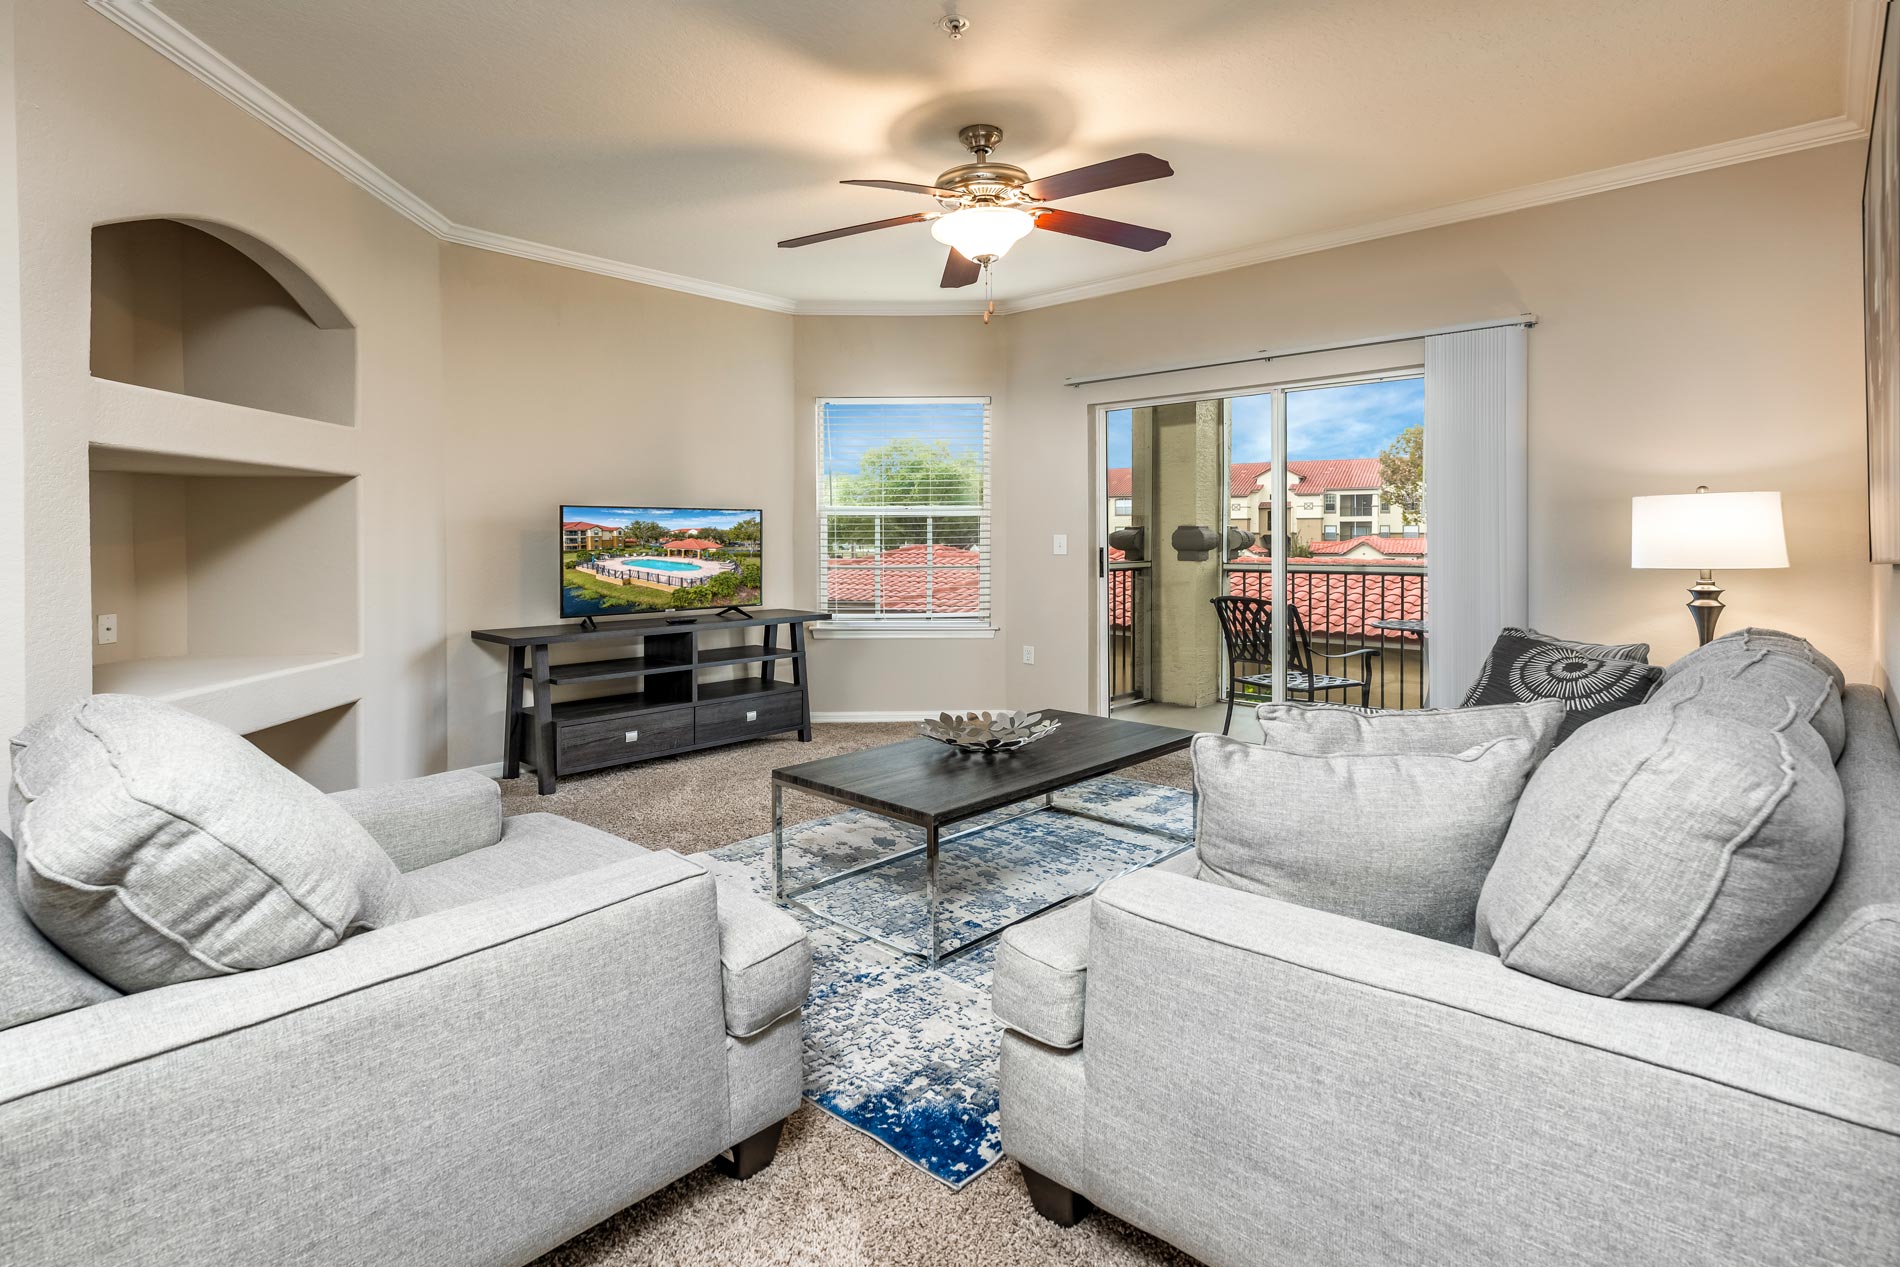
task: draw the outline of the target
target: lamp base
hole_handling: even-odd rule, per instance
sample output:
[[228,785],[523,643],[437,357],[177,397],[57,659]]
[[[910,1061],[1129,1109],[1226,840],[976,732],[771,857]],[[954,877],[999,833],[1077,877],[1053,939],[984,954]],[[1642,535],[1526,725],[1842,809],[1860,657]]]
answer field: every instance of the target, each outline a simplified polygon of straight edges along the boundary
[[1700,645],[1706,645],[1714,638],[1716,625],[1725,606],[1721,601],[1721,596],[1725,591],[1713,583],[1711,570],[1702,570],[1698,584],[1689,587],[1691,601],[1686,604],[1693,618],[1697,631]]

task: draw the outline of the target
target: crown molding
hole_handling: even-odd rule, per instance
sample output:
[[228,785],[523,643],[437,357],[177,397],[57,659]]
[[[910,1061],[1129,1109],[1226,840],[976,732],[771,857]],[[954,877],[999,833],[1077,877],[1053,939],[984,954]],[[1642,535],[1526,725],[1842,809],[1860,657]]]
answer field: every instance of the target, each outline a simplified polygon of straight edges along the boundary
[[1865,137],[1866,125],[1841,116],[1826,120],[1531,185],[1357,226],[1288,238],[1244,250],[1206,257],[1098,282],[1039,293],[998,304],[998,312],[1022,312],[1233,270],[1271,261],[1560,202],[1637,185]]
[[[1533,207],[1865,137],[1871,118],[1886,0],[1856,0],[1849,11],[1843,114],[1829,119],[1536,184],[1353,227],[1285,238],[1245,249],[997,302],[998,315],[1060,305]],[[818,316],[967,316],[981,313],[985,305],[968,301],[801,301],[676,274],[463,225],[453,221],[158,9],[155,0],[86,0],[97,11],[417,225],[443,241],[774,312]]]
[[1863,132],[1870,128],[1874,105],[1888,0],[1854,0],[1847,15],[1846,64],[1844,79],[1844,118],[1857,121]]

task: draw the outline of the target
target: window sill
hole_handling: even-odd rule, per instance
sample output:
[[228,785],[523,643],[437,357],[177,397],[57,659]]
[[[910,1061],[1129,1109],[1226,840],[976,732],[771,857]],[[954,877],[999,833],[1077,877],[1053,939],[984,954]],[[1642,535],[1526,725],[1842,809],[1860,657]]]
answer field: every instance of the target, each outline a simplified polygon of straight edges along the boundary
[[969,639],[993,639],[999,631],[996,627],[987,625],[946,626],[925,624],[869,623],[833,620],[813,623],[809,628],[815,638]]

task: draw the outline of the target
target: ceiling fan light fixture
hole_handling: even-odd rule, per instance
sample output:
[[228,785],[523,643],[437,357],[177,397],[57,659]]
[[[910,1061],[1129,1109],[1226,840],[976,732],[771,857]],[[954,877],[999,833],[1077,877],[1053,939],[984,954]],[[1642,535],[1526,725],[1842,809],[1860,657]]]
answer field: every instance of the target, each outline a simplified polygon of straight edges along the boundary
[[1014,244],[1032,231],[1036,222],[1030,213],[1019,208],[978,206],[960,209],[933,220],[931,231],[933,237],[974,263],[1003,257]]

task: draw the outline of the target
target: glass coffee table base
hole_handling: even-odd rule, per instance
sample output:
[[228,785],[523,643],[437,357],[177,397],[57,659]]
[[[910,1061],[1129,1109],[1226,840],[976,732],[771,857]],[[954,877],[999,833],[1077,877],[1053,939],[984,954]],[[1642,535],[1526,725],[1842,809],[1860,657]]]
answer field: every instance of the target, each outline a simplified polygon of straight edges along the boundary
[[[924,831],[924,843],[844,870],[792,889],[785,885],[783,855],[785,829],[783,809],[784,784],[775,778],[772,785],[772,888],[777,899],[789,901],[877,869],[889,867],[922,854],[926,856],[927,949],[922,951],[800,901],[799,905],[816,916],[935,967],[946,957],[973,948],[1020,922],[1093,891],[1073,894],[1021,915],[945,950],[942,946],[939,918],[942,902],[939,866],[942,846],[993,830],[1017,820],[1037,813],[1053,812],[1174,840],[1178,846],[1129,870],[1155,865],[1194,847],[1194,835],[1133,826],[1077,806],[1057,804],[1055,791],[1048,792],[1026,807],[992,820],[951,832],[941,830],[950,824],[912,824]],[[837,795],[801,790],[882,817],[879,808]],[[1194,792],[1196,816],[1198,812],[1198,792]]]

